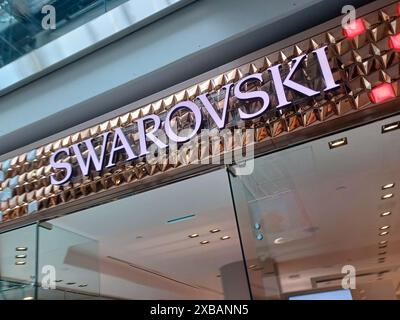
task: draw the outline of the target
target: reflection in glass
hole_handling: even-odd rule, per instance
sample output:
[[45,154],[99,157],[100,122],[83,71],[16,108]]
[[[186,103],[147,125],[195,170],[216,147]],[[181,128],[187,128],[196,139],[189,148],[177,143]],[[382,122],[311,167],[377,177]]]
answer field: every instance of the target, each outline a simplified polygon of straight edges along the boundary
[[[58,280],[63,280],[56,285],[64,290],[73,287],[76,293],[95,288],[92,292],[103,298],[118,299],[249,299],[249,289],[244,267],[227,175],[225,169],[179,182],[153,190],[114,201],[49,221],[52,230],[40,228],[40,265],[56,265]],[[76,283],[70,286],[64,285],[66,281]],[[84,288],[79,288],[79,284],[89,284]]]
[[[231,176],[231,183],[249,274],[253,296],[257,299],[285,299],[295,296],[334,291],[349,288],[353,299],[400,299],[400,232],[399,188],[400,174],[399,168],[400,156],[399,131],[383,133],[382,126],[400,120],[398,116],[321,139],[256,159],[254,173],[246,176]],[[347,144],[331,149],[328,142],[347,137]],[[387,184],[394,184],[390,190],[392,197],[384,197],[388,190],[381,190]]]
[[[39,284],[38,299],[60,299],[64,300],[69,299],[89,299],[98,297],[99,293],[99,272],[98,249],[98,242],[89,238],[58,227],[48,222],[39,224]],[[55,282],[56,287],[52,289],[51,284]]]
[[34,285],[35,281],[36,237],[36,225],[33,225],[0,234],[0,300],[23,300],[34,299],[35,294]]

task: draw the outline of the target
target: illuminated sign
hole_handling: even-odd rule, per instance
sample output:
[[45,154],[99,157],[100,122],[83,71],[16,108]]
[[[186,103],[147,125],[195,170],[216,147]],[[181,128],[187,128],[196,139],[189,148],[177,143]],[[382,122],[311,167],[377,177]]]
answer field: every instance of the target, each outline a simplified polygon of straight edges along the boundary
[[[125,156],[125,161],[130,161],[150,153],[147,149],[147,141],[151,141],[161,149],[168,148],[168,143],[162,141],[154,134],[159,130],[163,130],[168,140],[177,143],[185,143],[197,135],[202,126],[204,114],[206,111],[220,130],[225,127],[228,108],[231,95],[244,103],[255,100],[261,101],[259,108],[250,113],[239,108],[238,115],[241,120],[249,120],[262,116],[270,107],[270,95],[275,93],[278,103],[276,108],[281,108],[291,104],[284,89],[291,89],[307,97],[311,97],[321,94],[321,91],[313,89],[293,80],[293,76],[303,61],[308,58],[305,53],[292,59],[286,75],[282,77],[281,63],[267,68],[271,76],[274,88],[274,93],[261,90],[245,91],[246,84],[258,82],[259,87],[263,85],[263,73],[255,73],[244,77],[235,84],[226,84],[222,89],[225,94],[223,102],[222,115],[217,112],[209,98],[209,94],[205,93],[197,96],[193,101],[183,101],[171,107],[166,114],[164,122],[157,114],[151,114],[136,120],[139,137],[139,145],[140,153],[136,154],[132,148],[130,141],[121,128],[103,133],[100,138],[99,152],[97,151],[93,142],[94,137],[75,144],[68,148],[62,148],[53,153],[50,159],[50,163],[53,169],[65,171],[63,177],[60,181],[52,174],[50,182],[54,185],[66,184],[73,174],[72,163],[60,160],[62,156],[75,155],[81,171],[84,176],[88,176],[92,167],[98,172],[105,168],[113,168],[116,164],[116,154],[123,152]],[[325,85],[323,91],[328,91],[337,87],[326,56],[326,46],[314,50],[311,54],[315,56]],[[172,123],[173,116],[184,108],[194,116],[194,127],[189,134],[181,135],[174,130]],[[108,140],[112,139],[111,149],[106,160]],[[147,131],[146,126],[150,122],[153,130]]]

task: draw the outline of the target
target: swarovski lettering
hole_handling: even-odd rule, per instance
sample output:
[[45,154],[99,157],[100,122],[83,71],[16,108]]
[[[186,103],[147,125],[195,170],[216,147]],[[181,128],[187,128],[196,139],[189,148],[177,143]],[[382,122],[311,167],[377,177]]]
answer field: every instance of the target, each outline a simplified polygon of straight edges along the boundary
[[[90,138],[75,144],[68,148],[62,148],[54,152],[50,158],[50,163],[55,173],[62,171],[62,179],[55,174],[51,174],[51,184],[60,185],[67,183],[73,175],[73,167],[69,160],[75,154],[82,175],[87,176],[92,168],[97,171],[101,171],[104,167],[111,168],[116,165],[118,154],[123,154],[123,161],[131,161],[140,157],[145,156],[149,153],[147,145],[148,141],[153,142],[159,149],[166,149],[173,143],[183,143],[189,141],[198,134],[202,126],[205,116],[209,116],[215,124],[218,129],[222,129],[226,126],[230,100],[232,92],[236,99],[242,102],[242,107],[238,107],[238,115],[241,120],[249,120],[263,115],[270,107],[270,98],[269,93],[263,90],[246,89],[250,83],[263,86],[263,73],[254,73],[243,78],[235,84],[228,84],[222,87],[221,93],[225,93],[221,112],[217,112],[210,100],[210,94],[206,93],[199,95],[192,101],[183,101],[173,106],[167,113],[164,120],[155,114],[150,114],[136,120],[138,137],[138,152],[135,152],[128,135],[120,128],[109,131],[95,138]],[[287,75],[282,78],[281,71],[281,64],[270,67],[268,71],[271,75],[276,97],[278,102],[276,108],[281,108],[291,103],[286,95],[285,88],[292,90],[309,97],[318,95],[320,92],[299,83],[292,79],[302,62],[307,58],[305,54],[292,59]],[[339,87],[335,82],[326,54],[326,46],[313,51],[319,66],[321,76],[325,84],[324,92]],[[182,130],[178,132],[174,115],[185,109],[190,113],[195,125],[189,130]],[[255,110],[245,110],[246,103],[258,101]],[[164,140],[156,136],[156,132],[161,130],[165,135]],[[107,153],[107,143],[112,140],[110,149]]]

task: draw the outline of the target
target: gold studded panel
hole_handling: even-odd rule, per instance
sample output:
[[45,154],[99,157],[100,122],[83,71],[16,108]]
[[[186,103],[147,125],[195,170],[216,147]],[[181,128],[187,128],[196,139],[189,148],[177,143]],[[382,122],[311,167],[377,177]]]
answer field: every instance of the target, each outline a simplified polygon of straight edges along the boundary
[[[399,73],[400,27],[399,6],[395,3],[359,18],[349,30],[340,26],[316,35],[311,38],[254,60],[208,80],[194,85],[138,109],[69,136],[21,155],[0,163],[0,215],[2,223],[30,214],[35,214],[56,206],[96,193],[129,184],[134,187],[152,176],[162,175],[166,172],[172,173],[176,168],[187,166],[190,161],[182,159],[173,164],[151,164],[142,158],[127,162],[120,158],[115,167],[98,172],[93,171],[84,177],[79,171],[76,159],[73,155],[67,159],[74,167],[74,177],[65,185],[55,186],[50,183],[50,176],[55,173],[49,164],[49,159],[53,152],[61,148],[70,146],[91,137],[95,138],[120,126],[135,147],[138,143],[137,125],[134,120],[149,114],[158,114],[162,120],[171,107],[182,101],[193,100],[202,93],[209,93],[211,101],[216,109],[222,109],[225,92],[221,89],[224,85],[236,82],[246,76],[255,73],[263,73],[263,82],[250,82],[245,85],[247,90],[265,90],[270,95],[270,106],[269,110],[257,118],[247,121],[239,120],[237,113],[238,107],[250,113],[260,107],[258,102],[244,103],[231,95],[229,103],[227,126],[229,130],[250,128],[254,129],[254,139],[256,143],[261,143],[294,131],[300,131],[313,125],[322,126],[327,122],[367,108],[374,108],[381,102],[399,97]],[[275,109],[278,103],[270,73],[267,69],[277,64],[282,64],[281,72],[283,78],[287,75],[292,64],[292,59],[303,54],[308,54],[293,76],[293,80],[315,90],[320,91],[319,95],[309,97],[288,89],[286,95],[291,104],[285,108]],[[335,80],[340,86],[330,91],[324,91],[324,82],[316,58],[311,52],[327,45],[327,54],[331,70]],[[194,121],[192,113],[178,112],[172,120],[180,128],[192,127]],[[211,117],[205,116],[203,120],[203,127],[208,128],[216,127]],[[245,139],[233,147],[242,149],[247,143]],[[199,151],[202,158],[210,156]],[[110,144],[106,149],[110,152]]]

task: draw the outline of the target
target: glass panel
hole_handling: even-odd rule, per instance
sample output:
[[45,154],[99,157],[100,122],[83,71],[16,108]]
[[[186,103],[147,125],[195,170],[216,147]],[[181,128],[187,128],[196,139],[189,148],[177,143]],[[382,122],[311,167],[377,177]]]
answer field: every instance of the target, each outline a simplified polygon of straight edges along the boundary
[[[83,25],[129,0],[77,0],[73,1],[69,0],[0,0],[0,68],[7,64],[32,51]],[[149,15],[149,7],[154,9],[154,14],[156,14],[165,6],[171,6],[177,2],[176,0],[152,1],[150,4],[145,1],[137,2],[134,7],[135,19],[143,13],[147,16]],[[81,35],[83,36],[95,39],[97,35],[93,30],[88,30]],[[47,6],[42,14],[42,8],[49,5],[53,7],[54,11]],[[75,47],[71,42],[71,48]],[[129,16],[122,19],[129,19]],[[114,20],[119,17],[112,17]],[[115,24],[119,21],[112,21]],[[55,24],[50,28],[51,23]]]
[[[41,46],[82,25],[105,12],[105,0],[80,0],[76,1],[54,0],[20,0],[16,1],[4,0],[0,1],[0,49],[1,55],[0,67]],[[56,16],[56,29],[44,29],[42,26],[42,21],[49,11],[44,14],[41,11],[45,5],[51,5],[55,8]]]
[[33,225],[0,234],[0,300],[8,300],[33,299],[35,295],[34,285],[35,281],[35,272],[36,268],[35,264],[36,246],[36,226]]
[[[113,8],[128,0],[80,0],[76,1],[64,0],[0,0],[0,67],[41,46],[80,26]],[[42,29],[42,20],[48,13],[47,9],[44,15],[41,11],[45,5],[51,5],[55,8],[56,16],[56,29]]]
[[125,2],[129,0],[105,0],[106,11],[109,11],[118,6],[124,3]]
[[[54,229],[40,231],[40,265],[47,264],[56,266],[58,280],[64,280],[56,284],[58,289],[66,281],[75,282],[74,289],[81,283],[90,284],[92,278],[85,278],[93,275],[87,271],[93,269],[88,266],[88,261],[99,261],[100,290],[99,294],[102,298],[123,299],[249,299],[249,289],[243,262],[227,174],[225,169],[200,176],[94,207],[69,215],[49,221]],[[81,250],[82,241],[78,239],[94,239],[98,245],[99,250]],[[72,236],[66,230],[74,232]]]
[[[56,226],[48,222],[40,223],[39,232],[39,282],[38,299],[60,299],[64,300],[71,299],[89,299],[98,297],[99,293],[99,272],[98,249],[98,241],[86,237]],[[56,287],[51,287],[52,282]]]
[[400,299],[400,215],[399,199],[400,173],[399,169],[400,155],[400,143],[398,125],[400,117],[397,116],[255,159],[255,171],[249,175],[238,176],[230,175],[231,185],[248,268],[253,297],[260,299]]

